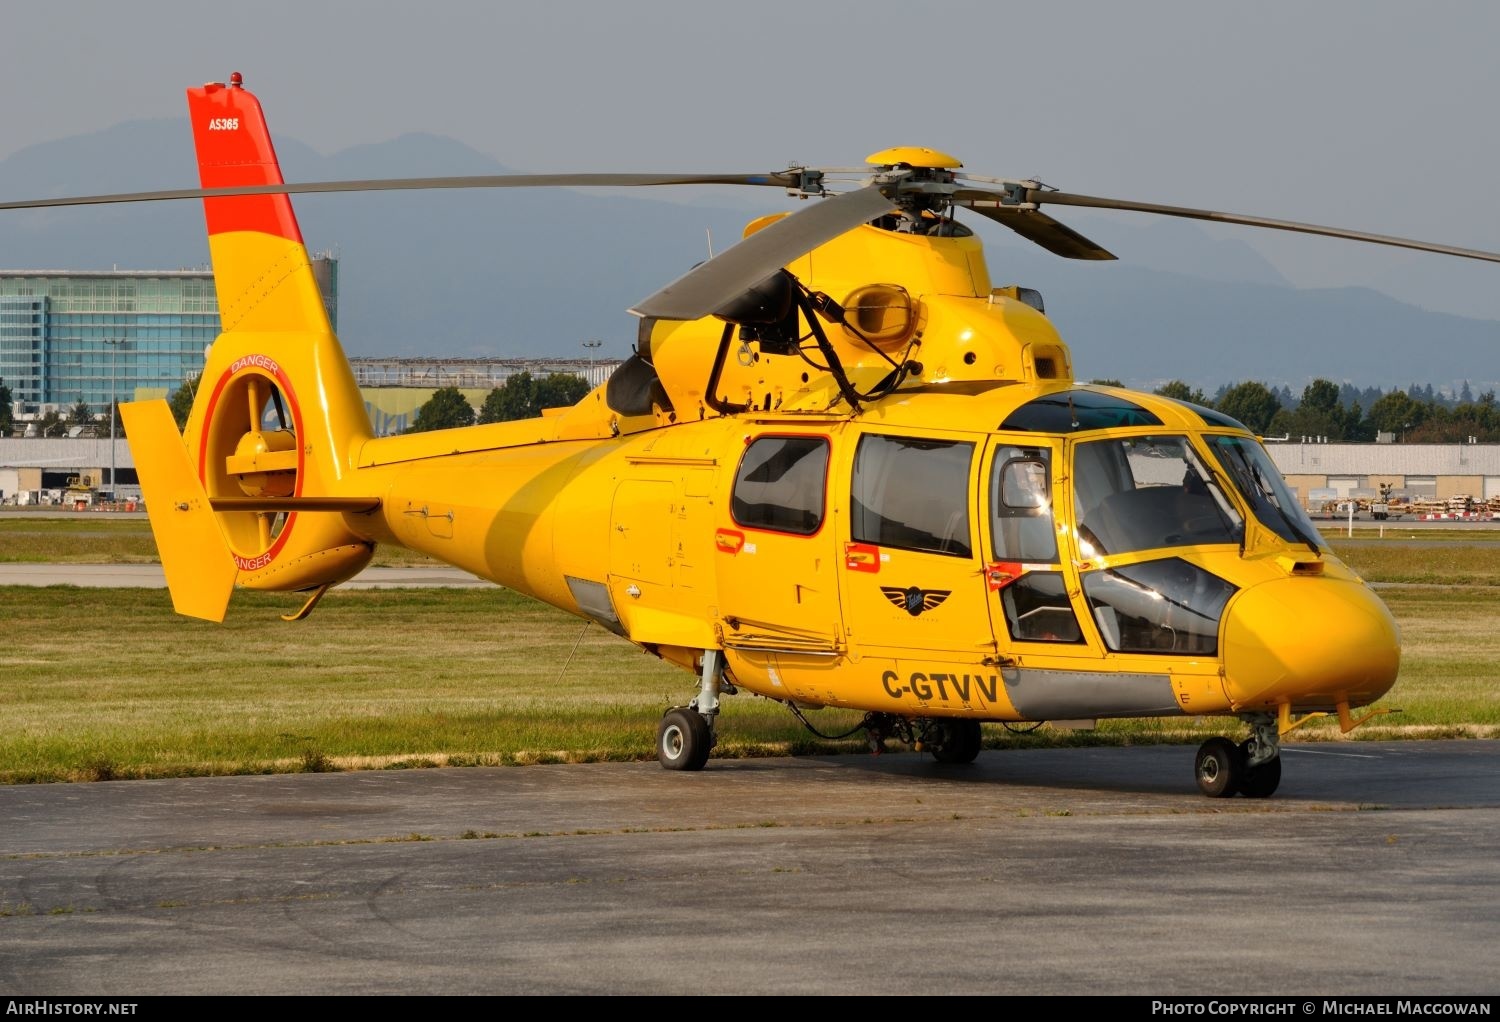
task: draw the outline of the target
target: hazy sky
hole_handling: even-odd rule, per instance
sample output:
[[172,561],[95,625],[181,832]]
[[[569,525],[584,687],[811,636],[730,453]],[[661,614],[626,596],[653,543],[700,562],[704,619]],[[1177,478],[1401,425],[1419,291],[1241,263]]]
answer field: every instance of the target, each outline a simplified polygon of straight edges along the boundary
[[[889,145],[926,145],[958,155],[975,175],[1039,178],[1065,190],[1311,222],[1500,251],[1500,201],[1492,188],[1500,162],[1500,5],[1489,0],[1257,0],[1253,3],[1059,0],[1022,4],[962,0],[720,3],[713,0],[552,0],[548,3],[265,0],[242,4],[139,0],[133,3],[58,1],[7,6],[0,42],[0,158],[33,144],[141,118],[185,117],[184,88],[241,71],[266,108],[274,135],[298,139],[325,153],[414,131],[450,135],[518,170],[756,171],[801,163],[848,166]],[[1365,283],[1435,310],[1500,319],[1500,266],[1244,228],[1213,228],[1254,244],[1298,287]]]

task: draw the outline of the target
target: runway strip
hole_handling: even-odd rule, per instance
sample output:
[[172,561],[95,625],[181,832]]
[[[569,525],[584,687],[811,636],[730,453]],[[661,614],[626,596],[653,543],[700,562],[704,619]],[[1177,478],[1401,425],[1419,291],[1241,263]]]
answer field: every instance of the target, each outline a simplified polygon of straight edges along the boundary
[[[44,586],[63,585],[93,588],[165,588],[165,579],[160,564],[90,564],[0,563],[0,586]],[[459,569],[442,566],[418,567],[370,567],[341,587],[347,589],[427,587],[480,587],[494,584]]]

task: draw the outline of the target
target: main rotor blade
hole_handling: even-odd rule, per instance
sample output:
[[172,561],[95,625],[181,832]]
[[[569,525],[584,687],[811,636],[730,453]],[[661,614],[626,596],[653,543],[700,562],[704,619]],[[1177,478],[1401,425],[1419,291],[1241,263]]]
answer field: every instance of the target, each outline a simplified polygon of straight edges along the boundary
[[1419,250],[1500,263],[1500,253],[1476,250],[1298,222],[1256,217],[1199,209],[1113,199],[1069,193],[1027,189],[1025,193],[1027,203],[1046,203],[1149,213],[1298,232]]
[[894,205],[878,186],[870,185],[858,190],[815,201],[812,206],[774,222],[693,269],[631,308],[630,313],[642,317],[682,320],[698,319],[711,313],[758,282],[815,247],[892,210]]
[[1023,237],[1053,253],[1068,258],[1087,260],[1112,260],[1117,257],[1093,241],[1038,210],[1007,206],[994,193],[966,189],[954,194],[954,204],[971,209],[1011,229]]
[[0,210],[161,201],[247,195],[516,187],[619,187],[717,184],[787,187],[796,183],[796,175],[770,174],[646,174],[583,173],[579,174],[494,175],[352,180],[252,185],[215,188],[193,188],[0,202]]

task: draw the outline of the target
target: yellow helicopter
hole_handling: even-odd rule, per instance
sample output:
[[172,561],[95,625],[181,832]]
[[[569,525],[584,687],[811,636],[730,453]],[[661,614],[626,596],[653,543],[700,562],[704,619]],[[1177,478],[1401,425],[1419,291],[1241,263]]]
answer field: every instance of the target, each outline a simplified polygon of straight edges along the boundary
[[[897,739],[950,765],[976,759],[983,722],[1091,724],[1105,718],[1226,716],[1249,727],[1243,741],[1212,737],[1196,753],[1193,775],[1203,795],[1269,797],[1280,784],[1280,739],[1308,720],[1334,713],[1346,733],[1368,720],[1399,674],[1398,626],[1375,592],[1331,552],[1253,433],[1222,413],[1164,397],[1077,382],[1069,350],[1031,290],[993,285],[979,240],[953,214],[972,209],[1064,258],[1111,259],[1113,255],[1041,211],[1043,203],[1113,208],[1297,231],[1499,261],[1496,254],[1291,222],[1061,193],[1034,182],[971,177],[947,154],[910,146],[874,153],[866,167],[725,175],[520,175],[289,184],[283,181],[260,104],[238,76],[187,91],[202,188],[0,204],[0,208],[203,198],[222,323],[183,434],[160,399],[121,406],[175,610],[221,622],[235,586],[306,594],[301,619],[331,587],[357,576],[381,543],[414,549],[592,621],[691,674],[694,695],[662,716],[656,751],[663,767],[696,771],[709,760],[722,698],[745,691],[803,709],[830,706],[859,710],[872,744]],[[635,353],[580,403],[533,419],[377,439],[315,283],[291,203],[291,193],[446,187],[649,186],[708,183],[773,186],[816,201],[748,224],[744,239],[639,303]]]

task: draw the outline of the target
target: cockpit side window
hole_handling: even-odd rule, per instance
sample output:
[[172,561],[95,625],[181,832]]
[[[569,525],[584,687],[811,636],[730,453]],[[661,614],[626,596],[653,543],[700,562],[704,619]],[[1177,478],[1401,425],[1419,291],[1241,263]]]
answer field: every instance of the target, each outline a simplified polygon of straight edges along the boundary
[[1075,500],[1080,520],[1079,537],[1084,558],[1160,548],[1240,542],[1244,523],[1184,436],[1145,436],[1087,442],[1075,448],[1074,465]]
[[973,552],[969,514],[969,477],[974,448],[970,443],[871,434],[862,437],[856,452],[851,491],[851,534],[854,541],[890,547],[967,557]]

